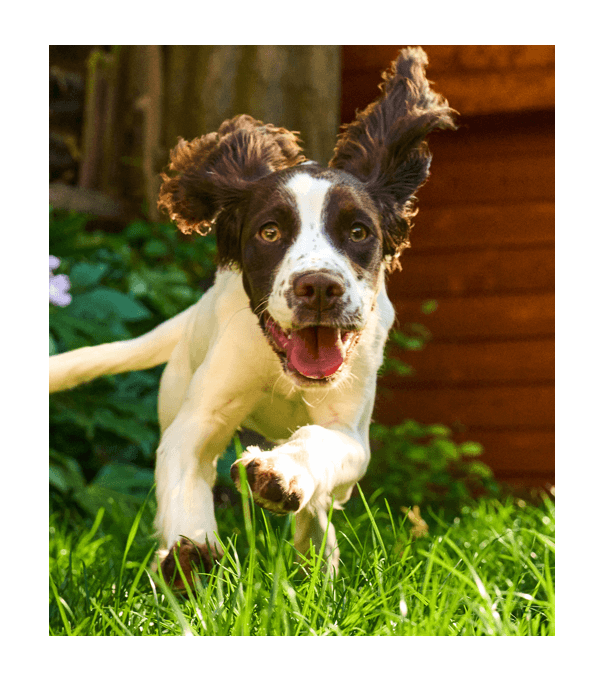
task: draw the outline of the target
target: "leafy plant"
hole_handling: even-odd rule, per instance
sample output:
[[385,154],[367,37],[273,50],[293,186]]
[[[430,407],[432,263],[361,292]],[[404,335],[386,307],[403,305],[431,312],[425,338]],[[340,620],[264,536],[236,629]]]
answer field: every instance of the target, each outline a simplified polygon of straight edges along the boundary
[[390,503],[405,507],[416,505],[453,512],[458,511],[462,504],[480,495],[498,495],[499,489],[489,468],[477,459],[483,452],[481,445],[475,442],[457,443],[451,439],[452,430],[443,425],[424,425],[412,420],[408,420],[396,426],[389,427],[376,423],[371,425],[372,462],[370,471],[362,483],[368,492],[374,492],[386,497]]
[[[119,233],[88,228],[91,218],[84,215],[56,211],[50,208],[50,243],[53,254],[60,257],[62,271],[69,275],[71,302],[65,306],[49,305],[50,354],[139,336],[194,303],[213,277],[215,244],[211,237],[198,241],[181,238],[173,226],[135,221]],[[152,467],[158,436],[156,403],[161,367],[100,379],[67,392],[53,394],[50,398],[50,479],[53,494],[62,498],[75,497],[81,505],[89,502],[84,492],[88,483],[111,484],[120,491],[128,491],[131,478],[139,469],[143,487],[148,491],[153,482]]]

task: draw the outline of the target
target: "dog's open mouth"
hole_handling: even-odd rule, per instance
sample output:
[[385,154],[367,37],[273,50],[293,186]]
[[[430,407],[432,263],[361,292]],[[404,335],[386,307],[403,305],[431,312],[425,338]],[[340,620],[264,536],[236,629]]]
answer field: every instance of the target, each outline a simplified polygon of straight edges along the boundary
[[277,353],[285,359],[288,371],[294,373],[311,380],[327,380],[337,373],[341,369],[359,337],[360,332],[324,326],[311,326],[284,331],[272,317],[265,313],[263,317],[264,328]]

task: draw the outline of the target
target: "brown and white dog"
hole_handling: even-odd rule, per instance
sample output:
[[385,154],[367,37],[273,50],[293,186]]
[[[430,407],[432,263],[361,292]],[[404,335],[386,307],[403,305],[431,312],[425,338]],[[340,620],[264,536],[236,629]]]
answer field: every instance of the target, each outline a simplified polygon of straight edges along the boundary
[[[305,553],[312,541],[318,552],[325,536],[327,565],[337,569],[338,549],[333,525],[328,523],[328,509],[346,503],[356,482],[364,475],[370,459],[369,426],[374,403],[377,373],[395,313],[385,291],[385,273],[394,268],[407,241],[415,192],[428,178],[430,157],[424,138],[435,128],[453,128],[452,112],[446,101],[431,90],[424,71],[427,60],[421,48],[403,50],[384,77],[380,96],[341,133],[327,169],[304,159],[295,134],[243,115],[223,123],[218,131],[189,142],[181,140],[171,154],[171,175],[164,175],[159,202],[183,232],[216,233],[220,267],[214,285],[197,304],[138,339],[86,348],[50,357],[50,391],[63,390],[102,375],[144,368],[167,362],[159,392],[160,441],[156,469],[158,509],[156,523],[161,542],[162,571],[168,579],[175,575],[175,555],[189,578],[192,562],[208,569],[220,554],[212,494],[217,461],[239,426],[250,428],[278,444],[270,451],[251,446],[232,467],[231,476],[239,487],[239,462],[244,466],[254,501],[275,513],[295,513],[295,547]],[[175,587],[184,581],[176,573]]]

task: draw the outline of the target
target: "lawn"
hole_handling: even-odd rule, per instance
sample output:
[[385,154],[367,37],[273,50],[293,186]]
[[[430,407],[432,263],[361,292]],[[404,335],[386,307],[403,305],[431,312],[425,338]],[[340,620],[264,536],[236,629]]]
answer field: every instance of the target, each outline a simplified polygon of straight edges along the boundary
[[127,636],[419,636],[554,635],[554,503],[546,497],[533,504],[516,499],[481,500],[462,508],[458,516],[446,518],[434,513],[421,513],[429,529],[412,516],[393,510],[378,492],[366,498],[361,494],[351,500],[344,511],[333,512],[342,558],[340,573],[334,581],[323,573],[320,557],[312,553],[306,561],[298,561],[292,546],[292,518],[273,516],[239,497],[217,509],[217,516],[226,553],[221,564],[209,575],[203,575],[188,597],[175,597],[150,569],[155,549],[152,527],[154,505],[151,497],[141,506],[115,495],[100,507],[94,520],[72,505],[54,502],[50,517],[50,635]]

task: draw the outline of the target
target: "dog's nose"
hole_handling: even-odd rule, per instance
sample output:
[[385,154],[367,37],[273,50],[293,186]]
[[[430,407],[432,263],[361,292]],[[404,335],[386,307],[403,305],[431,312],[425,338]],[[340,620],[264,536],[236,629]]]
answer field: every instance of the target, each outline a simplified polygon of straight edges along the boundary
[[304,306],[315,311],[321,311],[330,309],[335,305],[345,292],[344,286],[339,280],[332,276],[324,273],[309,272],[300,275],[293,280],[293,289],[294,293],[302,302]]

